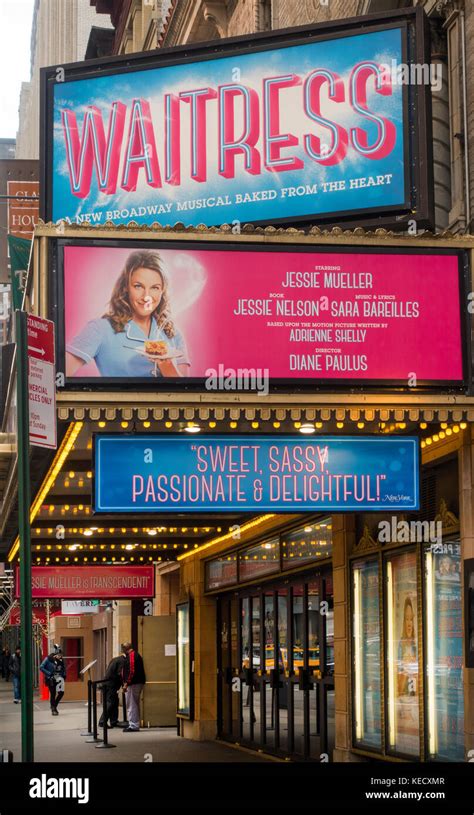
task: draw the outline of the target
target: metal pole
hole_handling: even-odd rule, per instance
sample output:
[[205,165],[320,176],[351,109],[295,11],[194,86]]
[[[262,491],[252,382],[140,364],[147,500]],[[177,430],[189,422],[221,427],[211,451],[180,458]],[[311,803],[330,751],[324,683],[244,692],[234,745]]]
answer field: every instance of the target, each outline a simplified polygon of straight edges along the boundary
[[103,724],[103,738],[102,742],[95,745],[96,748],[115,748],[116,746],[108,742],[108,731],[107,716],[108,712],[107,707],[107,694],[106,687],[103,683],[101,686],[102,714]]
[[97,714],[97,686],[99,682],[94,680],[91,684],[92,690],[92,736],[86,739],[85,743],[93,743],[101,741],[98,737]]
[[18,426],[18,488],[19,522],[20,610],[21,684],[21,726],[22,762],[34,762],[33,708],[33,703],[32,620],[31,571],[30,508],[31,503],[30,490],[29,429],[28,378],[27,319],[27,313],[17,310],[16,315],[17,406]]
[[92,725],[92,681],[90,678],[90,669],[88,670],[89,676],[87,686],[87,692],[88,697],[87,708],[88,708],[87,715],[87,731],[80,734],[83,736],[92,736],[93,734],[91,729]]

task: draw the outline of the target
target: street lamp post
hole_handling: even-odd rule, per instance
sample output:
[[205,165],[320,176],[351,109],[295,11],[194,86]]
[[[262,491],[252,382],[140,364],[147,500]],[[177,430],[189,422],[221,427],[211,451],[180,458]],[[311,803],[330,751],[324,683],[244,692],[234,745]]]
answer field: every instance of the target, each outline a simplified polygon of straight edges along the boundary
[[16,310],[16,355],[18,434],[18,487],[19,525],[20,609],[21,685],[21,724],[22,762],[34,762],[33,709],[32,632],[32,588],[31,583],[30,486],[29,433],[28,365],[27,312]]

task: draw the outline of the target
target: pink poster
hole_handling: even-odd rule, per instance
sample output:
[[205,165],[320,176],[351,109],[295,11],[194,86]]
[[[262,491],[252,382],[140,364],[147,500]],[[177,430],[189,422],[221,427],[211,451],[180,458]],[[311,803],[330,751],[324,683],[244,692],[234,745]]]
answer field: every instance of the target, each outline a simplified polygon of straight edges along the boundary
[[64,252],[66,378],[206,378],[251,369],[263,371],[269,380],[357,381],[380,380],[413,386],[428,382],[460,382],[463,378],[458,259],[456,255],[317,251],[250,249],[217,246],[205,249],[183,246],[165,249],[146,243],[141,247],[66,246]]

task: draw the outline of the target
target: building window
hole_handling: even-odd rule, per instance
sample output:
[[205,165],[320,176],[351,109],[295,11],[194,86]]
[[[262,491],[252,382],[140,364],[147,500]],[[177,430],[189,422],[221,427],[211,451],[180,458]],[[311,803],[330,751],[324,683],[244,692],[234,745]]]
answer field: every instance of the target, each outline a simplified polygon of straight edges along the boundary
[[61,648],[66,669],[66,682],[77,682],[83,680],[83,676],[80,672],[84,666],[83,637],[65,637],[61,639]]
[[223,556],[211,561],[207,562],[205,566],[206,576],[205,584],[207,592],[213,590],[223,587],[230,586],[237,583],[237,555],[235,552],[228,555]]
[[332,554],[332,524],[331,517],[306,522],[306,526],[279,533],[272,538],[213,559],[205,563],[205,591],[213,591],[267,575],[303,566],[314,561],[330,558]]
[[309,561],[332,556],[332,524],[330,518],[326,518],[282,535],[282,547],[283,569],[295,568]]
[[246,549],[239,553],[239,574],[241,580],[250,580],[255,577],[276,572],[280,570],[280,543],[278,538],[274,538]]

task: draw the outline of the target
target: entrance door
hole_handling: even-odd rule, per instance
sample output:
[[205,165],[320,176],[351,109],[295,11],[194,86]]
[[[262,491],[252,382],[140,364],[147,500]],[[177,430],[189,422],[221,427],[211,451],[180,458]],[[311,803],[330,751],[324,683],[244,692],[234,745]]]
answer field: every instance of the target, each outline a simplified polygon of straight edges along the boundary
[[218,677],[219,715],[218,727],[220,736],[273,752],[305,759],[331,760],[334,743],[334,645],[332,577],[330,571],[305,578],[273,585],[265,588],[222,597],[218,602],[220,648]]

